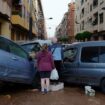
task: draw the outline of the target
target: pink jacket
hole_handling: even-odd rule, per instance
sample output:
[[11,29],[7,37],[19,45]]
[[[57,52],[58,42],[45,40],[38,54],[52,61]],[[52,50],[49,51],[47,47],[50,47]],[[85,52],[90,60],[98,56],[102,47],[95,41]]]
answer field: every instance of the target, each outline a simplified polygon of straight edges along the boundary
[[51,71],[54,67],[54,63],[52,55],[52,53],[48,51],[41,51],[36,55],[37,59],[37,66],[39,71]]

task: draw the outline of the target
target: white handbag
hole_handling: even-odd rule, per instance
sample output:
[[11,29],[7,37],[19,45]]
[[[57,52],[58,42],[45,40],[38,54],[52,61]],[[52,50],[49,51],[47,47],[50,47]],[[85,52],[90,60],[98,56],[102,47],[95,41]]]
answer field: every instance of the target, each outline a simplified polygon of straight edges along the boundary
[[50,79],[53,80],[58,80],[59,78],[58,72],[55,67],[51,72]]

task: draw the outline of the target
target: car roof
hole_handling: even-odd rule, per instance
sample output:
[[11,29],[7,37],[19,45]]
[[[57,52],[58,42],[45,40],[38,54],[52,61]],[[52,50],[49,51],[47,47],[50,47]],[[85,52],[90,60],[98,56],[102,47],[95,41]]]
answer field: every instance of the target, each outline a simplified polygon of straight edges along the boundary
[[51,45],[51,41],[49,40],[31,40],[33,41],[28,41],[21,44],[20,45],[32,44],[37,43],[38,45],[38,42],[41,46],[46,43],[47,44]]
[[86,47],[91,46],[105,46],[105,41],[89,41],[85,42],[79,42],[73,43],[67,46],[66,49],[68,49],[70,47],[75,47],[73,46],[78,47],[83,47],[88,46]]
[[25,42],[21,44],[19,45],[22,45],[33,44],[40,44],[37,42]]

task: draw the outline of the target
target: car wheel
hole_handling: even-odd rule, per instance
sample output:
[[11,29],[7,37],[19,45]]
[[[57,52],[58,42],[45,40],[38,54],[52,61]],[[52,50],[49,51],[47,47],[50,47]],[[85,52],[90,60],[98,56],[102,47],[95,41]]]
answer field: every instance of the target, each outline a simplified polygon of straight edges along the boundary
[[101,89],[104,94],[105,92],[105,79],[103,79],[101,83]]
[[34,78],[32,84],[32,88],[35,88],[40,89],[40,78],[39,73],[37,73]]

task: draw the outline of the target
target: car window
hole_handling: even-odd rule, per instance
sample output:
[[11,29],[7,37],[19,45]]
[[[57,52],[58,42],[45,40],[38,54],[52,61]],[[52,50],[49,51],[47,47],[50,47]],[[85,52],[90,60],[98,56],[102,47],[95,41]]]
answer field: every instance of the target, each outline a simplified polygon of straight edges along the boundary
[[23,47],[27,52],[31,52],[31,51],[34,46],[33,44],[24,44],[26,45],[22,45],[22,49]]
[[37,52],[41,50],[41,46],[39,44],[35,44],[33,48],[32,47],[32,51],[33,51]]
[[0,38],[0,49],[4,50],[9,52],[9,47],[7,41],[6,43],[6,39],[2,38]]
[[70,62],[74,62],[76,57],[77,51],[77,49],[75,48],[71,48],[67,50],[64,52],[64,61]]
[[100,51],[99,58],[99,62],[104,63],[105,63],[105,47],[103,46],[104,47],[100,47]]
[[37,43],[32,44],[34,43],[30,44],[28,44],[22,45],[22,49],[23,48],[28,52],[33,52],[31,51],[38,52],[41,48],[41,46]]
[[28,54],[21,48],[17,45],[13,43],[9,43],[10,52],[16,55],[24,58],[28,58]]
[[82,47],[81,58],[81,62],[90,63],[90,62],[93,63],[97,63],[99,59],[98,58],[99,53],[98,52],[99,47],[84,47],[83,49]]

